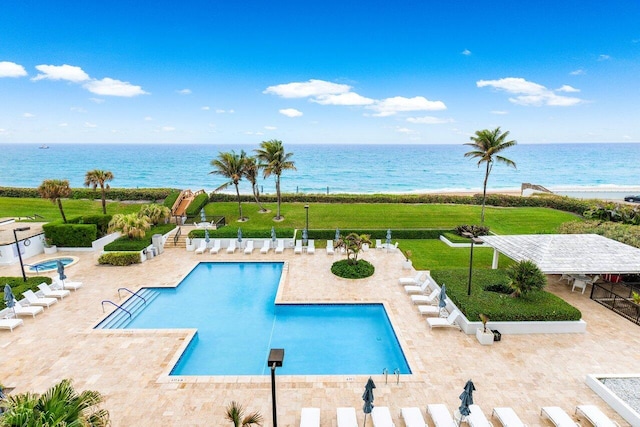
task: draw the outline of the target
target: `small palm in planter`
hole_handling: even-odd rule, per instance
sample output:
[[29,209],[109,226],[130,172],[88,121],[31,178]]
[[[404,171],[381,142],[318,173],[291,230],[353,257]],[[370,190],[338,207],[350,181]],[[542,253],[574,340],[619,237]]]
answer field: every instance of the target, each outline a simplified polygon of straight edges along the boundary
[[476,332],[476,336],[479,342],[483,345],[492,345],[494,340],[494,336],[492,332],[488,330],[486,325],[489,320],[488,316],[481,313],[479,316],[481,320],[483,325],[482,329],[478,328]]
[[405,252],[404,250],[405,260],[403,265],[403,269],[411,269],[412,267],[412,263],[411,259],[410,259],[412,255],[412,251],[410,250],[406,250]]
[[226,419],[234,423],[234,427],[241,427],[250,426],[255,424],[261,427],[263,420],[262,415],[257,411],[249,414],[245,416],[243,406],[236,402],[232,401],[227,408]]

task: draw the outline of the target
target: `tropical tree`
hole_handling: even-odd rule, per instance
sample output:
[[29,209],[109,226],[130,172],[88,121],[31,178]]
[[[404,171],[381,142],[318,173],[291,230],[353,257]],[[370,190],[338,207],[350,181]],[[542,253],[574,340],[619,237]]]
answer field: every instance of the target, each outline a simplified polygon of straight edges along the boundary
[[71,190],[68,180],[62,180],[52,179],[50,180],[44,180],[37,190],[42,198],[49,199],[53,203],[58,205],[62,218],[65,223],[67,222],[63,209],[61,199],[71,196]]
[[145,216],[134,213],[128,214],[115,214],[109,223],[109,232],[119,231],[127,235],[131,239],[136,239],[143,238],[150,227],[149,218]]
[[509,166],[517,167],[514,161],[499,155],[500,152],[517,144],[516,140],[507,140],[509,133],[508,131],[503,133],[499,127],[493,130],[484,130],[476,131],[474,136],[470,137],[472,142],[463,144],[473,147],[474,149],[464,154],[465,157],[478,158],[478,168],[482,163],[486,163],[486,168],[483,186],[483,194],[481,216],[481,223],[484,223],[484,219],[487,185],[488,179],[494,162],[503,163]]
[[209,173],[219,175],[220,175],[230,180],[214,190],[216,192],[226,188],[230,185],[234,184],[238,200],[239,214],[239,220],[244,221],[247,219],[243,217],[242,210],[241,200],[238,186],[245,172],[246,154],[243,149],[239,155],[232,150],[231,152],[219,152],[218,157],[210,162],[215,169]]
[[257,179],[259,172],[260,167],[257,161],[256,157],[248,156],[245,160],[245,166],[244,175],[247,179],[252,185],[252,189],[254,198],[260,209],[259,212],[264,213],[269,211],[264,208],[259,199],[259,191],[257,183]]
[[347,259],[350,264],[357,264],[358,260],[357,259],[360,251],[362,250],[363,244],[371,244],[370,235],[365,235],[367,234],[360,235],[356,233],[350,233],[345,237],[341,236],[335,243],[335,248],[345,248],[347,255]]
[[138,213],[139,216],[147,217],[151,223],[151,224],[156,225],[170,217],[171,211],[168,207],[157,204],[147,204],[143,205]]
[[53,386],[41,395],[27,392],[22,394],[10,395],[0,403],[5,411],[0,418],[0,426],[20,427],[25,426],[84,426],[101,427],[110,425],[109,412],[104,409],[98,409],[98,405],[102,403],[104,399],[99,392],[89,390],[78,393],[68,379],[65,379]]
[[277,211],[276,220],[282,220],[280,208],[281,204],[281,199],[280,180],[282,172],[286,170],[296,170],[294,162],[290,160],[294,153],[286,153],[281,140],[270,140],[261,142],[260,148],[255,150],[262,169],[264,178],[275,175],[277,199]]
[[524,260],[511,265],[507,269],[507,275],[509,279],[509,284],[513,290],[512,296],[515,297],[525,296],[529,292],[537,290],[541,290],[546,286],[547,282],[546,276],[538,267],[535,263],[529,260]]
[[227,408],[226,416],[227,420],[232,421],[235,427],[243,427],[250,426],[255,424],[261,427],[263,420],[262,415],[257,411],[244,416],[244,407],[235,401],[232,401]]
[[84,185],[87,187],[91,186],[95,192],[98,186],[99,186],[101,190],[101,197],[103,213],[106,215],[106,191],[110,190],[110,185],[106,182],[112,181],[114,177],[112,173],[113,172],[96,169],[95,170],[89,171],[85,174],[85,178]]

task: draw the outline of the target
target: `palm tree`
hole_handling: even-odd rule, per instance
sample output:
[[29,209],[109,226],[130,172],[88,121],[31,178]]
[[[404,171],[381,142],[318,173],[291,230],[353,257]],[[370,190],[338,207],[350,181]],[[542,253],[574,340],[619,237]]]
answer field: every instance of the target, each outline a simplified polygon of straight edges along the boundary
[[358,263],[358,254],[362,249],[364,244],[371,244],[370,235],[364,234],[360,235],[356,233],[350,233],[345,237],[341,236],[335,243],[335,248],[343,248],[346,250],[348,263],[354,265]]
[[490,130],[486,129],[475,132],[475,136],[470,137],[472,142],[463,144],[473,147],[475,149],[464,154],[465,157],[479,158],[478,163],[478,168],[482,162],[486,162],[486,169],[483,187],[483,193],[481,217],[481,223],[484,224],[484,214],[486,198],[487,183],[494,161],[504,163],[508,166],[516,167],[515,162],[498,154],[498,153],[517,144],[516,140],[506,141],[509,131],[502,133],[499,127],[494,130]]
[[57,426],[64,425],[101,427],[110,425],[108,410],[96,408],[104,400],[100,392],[88,390],[78,393],[72,385],[70,380],[65,379],[53,386],[41,395],[26,393],[8,396],[2,403],[5,412],[0,419],[0,426]]
[[282,220],[280,210],[281,200],[280,179],[282,172],[286,170],[296,170],[294,162],[290,160],[294,153],[285,153],[281,140],[271,140],[262,142],[259,149],[254,150],[257,154],[257,159],[261,162],[260,166],[263,170],[264,179],[272,175],[276,176],[277,210],[276,220]]
[[260,166],[258,165],[256,157],[248,156],[245,160],[245,168],[244,175],[249,181],[252,185],[252,189],[254,197],[256,202],[260,208],[259,212],[264,213],[269,211],[264,208],[259,199],[259,192],[257,184],[257,179],[259,172]]
[[143,205],[138,213],[139,216],[147,217],[151,223],[151,224],[156,225],[170,217],[171,210],[168,207],[157,204],[147,204]]
[[219,152],[218,158],[212,160],[211,164],[215,169],[209,173],[212,174],[218,174],[231,180],[223,184],[213,191],[216,192],[225,188],[232,184],[235,186],[238,201],[240,222],[245,220],[242,214],[241,200],[238,185],[243,176],[245,171],[246,155],[243,149],[239,155],[232,150],[231,152]]
[[263,419],[262,415],[257,411],[247,415],[248,416],[244,416],[244,410],[243,406],[239,404],[235,401],[232,401],[227,408],[226,417],[229,421],[233,422],[234,427],[243,427],[250,426],[254,424],[261,426]]
[[146,232],[150,227],[148,216],[141,215],[134,213],[129,214],[115,214],[109,223],[109,232],[119,231],[127,235],[131,239],[139,239],[145,236]]
[[101,194],[103,214],[107,215],[106,214],[106,193],[110,188],[109,184],[105,183],[114,179],[112,172],[97,169],[86,172],[84,184],[87,187],[92,186],[94,192],[99,185],[101,189]]
[[58,205],[64,223],[67,222],[63,209],[61,198],[69,197],[71,193],[71,189],[68,180],[62,180],[53,179],[49,180],[44,180],[38,188],[38,191],[41,197],[48,199],[53,203]]

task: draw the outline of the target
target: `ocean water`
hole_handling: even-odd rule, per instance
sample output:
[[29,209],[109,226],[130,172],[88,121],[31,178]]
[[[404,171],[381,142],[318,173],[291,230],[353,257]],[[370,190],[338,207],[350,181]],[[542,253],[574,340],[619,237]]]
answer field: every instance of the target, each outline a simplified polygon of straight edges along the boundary
[[[282,192],[321,193],[402,193],[448,191],[479,191],[484,177],[484,165],[478,168],[476,161],[463,157],[470,147],[461,145],[294,145],[285,143],[286,150],[292,153],[297,170],[284,172],[281,180]],[[68,179],[72,187],[82,187],[85,172],[94,169],[110,170],[114,173],[113,187],[168,187],[211,191],[226,181],[222,177],[210,174],[212,170],[210,163],[221,151],[244,150],[251,155],[257,146],[196,145],[88,144],[51,144],[48,149],[40,149],[38,144],[0,144],[0,186],[36,187],[45,179]],[[489,179],[489,190],[519,190],[522,183],[527,182],[545,186],[550,189],[559,188],[578,190],[590,188],[627,191],[640,188],[640,176],[637,172],[640,155],[640,144],[627,143],[575,144],[520,144],[503,153],[517,163],[517,169],[495,163]],[[271,177],[258,181],[263,193],[275,193],[275,180]],[[240,185],[241,193],[250,193],[249,183],[243,180]]]

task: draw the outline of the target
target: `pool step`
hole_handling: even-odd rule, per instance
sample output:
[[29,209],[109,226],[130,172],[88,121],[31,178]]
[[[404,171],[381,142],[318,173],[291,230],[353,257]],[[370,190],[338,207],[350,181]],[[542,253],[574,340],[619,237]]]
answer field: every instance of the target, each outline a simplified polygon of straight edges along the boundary
[[[149,304],[161,294],[159,292],[150,288],[144,288],[136,293],[142,298],[132,295],[120,306],[131,313],[131,317],[125,310],[116,309],[105,319],[101,323],[97,325],[95,329],[123,329]],[[143,297],[147,303],[142,299]]]

